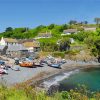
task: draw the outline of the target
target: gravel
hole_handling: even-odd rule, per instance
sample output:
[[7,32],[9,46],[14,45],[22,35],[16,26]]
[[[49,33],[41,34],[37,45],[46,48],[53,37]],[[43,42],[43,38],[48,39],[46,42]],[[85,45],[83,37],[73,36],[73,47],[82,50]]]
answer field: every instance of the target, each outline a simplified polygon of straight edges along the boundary
[[7,71],[8,73],[8,75],[5,74],[5,75],[0,76],[0,83],[6,84],[7,86],[14,85],[14,84],[26,81],[29,79],[30,79],[35,76],[42,72],[47,71],[49,68],[49,72],[50,70],[54,70],[55,69],[50,67],[46,66],[44,67],[30,68],[20,67],[20,71],[15,71],[9,68]]

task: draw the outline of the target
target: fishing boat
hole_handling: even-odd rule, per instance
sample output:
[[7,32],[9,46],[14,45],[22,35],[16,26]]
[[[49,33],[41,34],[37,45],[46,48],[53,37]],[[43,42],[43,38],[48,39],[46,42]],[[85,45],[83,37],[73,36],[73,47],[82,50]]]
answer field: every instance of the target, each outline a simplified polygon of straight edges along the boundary
[[34,62],[24,61],[18,64],[22,67],[33,67],[31,68],[35,67],[34,64]]

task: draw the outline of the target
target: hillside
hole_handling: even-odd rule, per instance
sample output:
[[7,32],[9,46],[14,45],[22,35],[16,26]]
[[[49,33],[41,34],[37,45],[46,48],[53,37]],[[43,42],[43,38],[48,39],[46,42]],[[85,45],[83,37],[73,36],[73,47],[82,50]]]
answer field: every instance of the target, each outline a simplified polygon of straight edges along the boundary
[[[99,58],[100,52],[99,47],[100,49],[100,27],[95,24],[80,23],[74,24],[76,23],[69,23],[71,24],[67,24],[59,25],[53,24],[46,26],[42,25],[38,26],[37,27],[32,29],[26,28],[14,28],[10,27],[6,28],[5,32],[1,33],[0,36],[1,37],[9,38],[24,39],[36,38],[40,43],[41,49],[44,52],[56,52],[58,53],[54,55],[62,55],[62,56],[68,53],[69,52],[65,52],[66,50],[68,51],[70,47],[72,48],[69,53],[73,55],[76,51],[78,53],[82,50],[78,48],[82,48],[89,51],[92,53],[89,55],[93,55]],[[64,31],[64,30],[68,30],[67,29],[71,31],[73,30],[77,30],[77,34],[65,34]],[[70,39],[73,39],[74,41],[72,44]],[[63,33],[64,35],[62,35]]]

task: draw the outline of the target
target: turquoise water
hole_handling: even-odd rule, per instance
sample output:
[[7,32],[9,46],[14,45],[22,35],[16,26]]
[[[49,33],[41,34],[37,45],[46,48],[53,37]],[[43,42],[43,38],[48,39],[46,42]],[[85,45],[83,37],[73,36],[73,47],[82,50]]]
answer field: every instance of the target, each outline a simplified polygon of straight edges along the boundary
[[94,91],[100,91],[100,68],[87,68],[89,69],[85,69],[80,71],[79,72],[72,75],[68,78],[67,78],[60,82],[60,89],[63,90],[68,90],[73,89],[79,85],[80,84],[81,85],[85,84],[83,85],[87,85],[85,86],[88,87],[89,90]]

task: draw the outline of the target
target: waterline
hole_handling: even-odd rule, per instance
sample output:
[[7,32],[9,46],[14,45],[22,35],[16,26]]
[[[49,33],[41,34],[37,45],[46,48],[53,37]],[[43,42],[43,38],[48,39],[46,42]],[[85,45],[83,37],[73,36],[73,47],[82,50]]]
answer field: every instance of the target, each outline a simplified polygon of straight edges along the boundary
[[58,75],[48,79],[49,80],[43,80],[45,81],[41,83],[40,86],[43,86],[44,88],[48,88],[53,85],[59,84],[59,82],[67,78],[69,78],[69,76],[79,72],[79,69],[76,69],[76,70],[62,73]]

